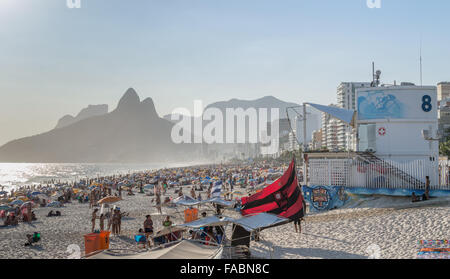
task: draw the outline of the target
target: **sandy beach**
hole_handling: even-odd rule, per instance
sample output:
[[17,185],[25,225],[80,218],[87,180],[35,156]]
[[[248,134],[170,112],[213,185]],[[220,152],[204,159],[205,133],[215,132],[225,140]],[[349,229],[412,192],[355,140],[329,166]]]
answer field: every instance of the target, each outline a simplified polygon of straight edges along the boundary
[[273,245],[275,259],[366,259],[371,256],[382,259],[415,259],[419,249],[418,240],[441,240],[449,238],[450,226],[449,220],[450,212],[450,204],[448,200],[444,206],[419,207],[404,209],[398,209],[394,206],[383,208],[364,208],[342,209],[306,217],[302,227],[302,234],[296,234],[292,224],[267,230],[262,233],[262,237],[267,241],[253,244],[253,255],[265,258]]
[[[302,225],[302,234],[295,233],[294,225],[290,224],[262,231],[262,241],[251,243],[252,256],[259,258],[294,259],[335,259],[360,259],[367,258],[371,255],[384,259],[416,259],[419,240],[436,239],[448,239],[450,230],[449,218],[450,214],[450,199],[412,207],[411,203],[405,198],[378,197],[359,204],[357,208],[346,208],[318,214],[308,214]],[[0,228],[0,258],[9,259],[64,259],[84,254],[84,235],[90,232],[91,227],[90,216],[92,211],[88,205],[73,201],[62,208],[38,208],[34,210],[38,219],[30,224],[20,222],[18,226]],[[123,200],[115,204],[130,216],[122,218],[122,236],[111,236],[110,249],[123,249],[135,251],[143,251],[136,247],[133,237],[142,226],[147,214],[152,214],[155,227],[160,228],[163,217],[155,215],[157,211],[152,202],[153,197],[142,194],[131,196],[124,195]],[[43,235],[41,242],[31,247],[25,247],[25,234],[39,232]],[[174,209],[164,207],[162,212],[172,215],[175,224],[183,223],[182,214],[178,214]],[[60,210],[62,217],[45,217],[50,210]],[[224,214],[236,218],[239,213],[228,210]],[[166,196],[174,196],[173,190],[169,190]],[[82,254],[77,254],[77,246]],[[201,211],[209,209],[204,206]]]

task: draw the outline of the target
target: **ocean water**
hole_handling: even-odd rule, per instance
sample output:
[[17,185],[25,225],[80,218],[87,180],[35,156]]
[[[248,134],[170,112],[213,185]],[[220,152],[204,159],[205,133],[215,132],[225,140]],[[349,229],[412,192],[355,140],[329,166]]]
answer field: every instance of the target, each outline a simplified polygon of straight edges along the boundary
[[0,186],[6,186],[4,190],[9,190],[17,186],[39,184],[53,179],[62,182],[79,180],[85,178],[94,178],[98,176],[102,176],[124,174],[142,171],[153,170],[164,168],[181,167],[191,165],[189,164],[104,164],[51,164],[19,163],[0,163]]

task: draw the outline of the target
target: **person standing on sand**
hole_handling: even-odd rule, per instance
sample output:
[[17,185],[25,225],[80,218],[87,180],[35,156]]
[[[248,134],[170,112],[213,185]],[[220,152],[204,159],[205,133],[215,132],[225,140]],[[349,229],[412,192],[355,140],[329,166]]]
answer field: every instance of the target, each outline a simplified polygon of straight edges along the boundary
[[92,230],[91,228],[92,233],[94,232],[95,228],[95,221],[96,223],[98,209],[97,208],[93,210],[95,211],[93,211],[91,220],[92,224]]
[[113,221],[112,222],[113,216],[113,208],[111,208],[109,212],[106,213],[107,221],[107,230],[110,231],[111,231],[111,228]]
[[299,218],[294,221],[294,225],[296,233],[301,233],[301,224],[302,218]]
[[144,222],[144,230],[146,238],[148,242],[149,247],[151,247],[152,246],[151,241],[152,238],[151,237],[153,234],[153,222],[150,215],[148,215],[147,214],[146,219]]
[[194,185],[191,189],[191,197],[194,199],[196,199],[196,195],[194,187]]
[[115,209],[112,219],[112,230],[114,235],[117,236],[119,231],[118,229],[120,214],[117,209],[116,211]]
[[100,231],[104,231],[104,221],[106,217],[105,218],[105,214],[101,214],[99,220],[100,218]]
[[156,196],[156,207],[159,213],[162,214],[161,203],[161,198],[159,192]]
[[120,208],[118,211],[118,229],[117,227],[118,231],[118,235],[122,234],[121,233],[121,221],[122,215],[120,211]]
[[429,200],[430,196],[429,197],[430,187],[430,181],[429,176],[426,176],[426,183],[425,188],[424,199],[422,200]]

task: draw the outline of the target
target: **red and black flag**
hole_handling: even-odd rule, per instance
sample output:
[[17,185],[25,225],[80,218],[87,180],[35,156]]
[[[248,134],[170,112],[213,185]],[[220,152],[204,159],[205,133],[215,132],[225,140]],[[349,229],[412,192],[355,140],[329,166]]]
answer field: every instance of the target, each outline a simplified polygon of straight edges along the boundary
[[283,176],[273,183],[265,188],[260,192],[249,197],[243,197],[241,201],[242,205],[241,214],[245,216],[246,215],[261,213],[269,213],[284,217],[294,221],[304,216],[304,210],[303,197],[298,182],[295,164],[295,159],[290,164],[288,170],[283,175]]

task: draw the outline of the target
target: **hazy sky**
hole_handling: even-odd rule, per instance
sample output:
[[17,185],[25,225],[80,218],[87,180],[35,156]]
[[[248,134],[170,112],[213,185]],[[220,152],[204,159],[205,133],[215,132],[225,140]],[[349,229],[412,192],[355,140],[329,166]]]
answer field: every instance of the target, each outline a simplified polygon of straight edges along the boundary
[[108,104],[112,110],[128,87],[134,87],[142,98],[152,97],[160,116],[169,113],[176,107],[192,108],[194,98],[207,103],[234,98],[253,99],[271,94],[283,100],[299,103],[306,101],[328,104],[336,101],[336,88],[340,81],[366,81],[371,79],[371,62],[375,61],[382,74],[383,82],[408,81],[419,83],[419,41],[423,38],[424,84],[433,85],[440,81],[450,80],[450,0],[381,0],[382,9],[368,9],[365,0],[106,0],[82,0],[82,9],[68,9],[65,0],[0,0],[0,144],[16,138],[35,134],[52,129],[59,118],[66,114],[74,115],[89,104]]

